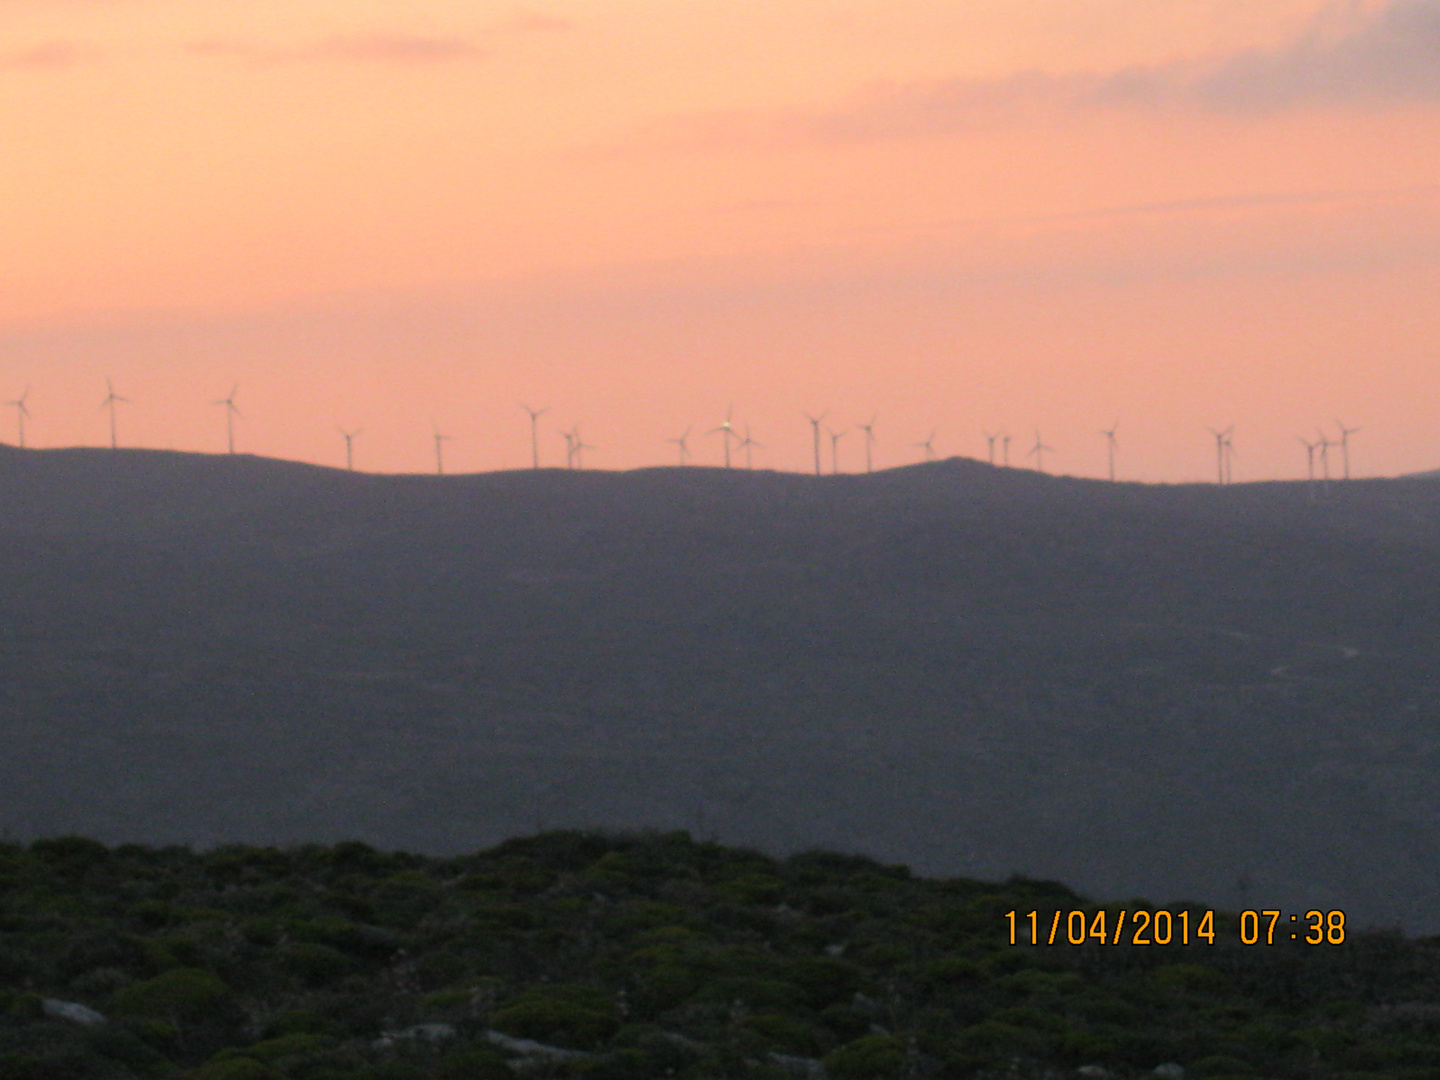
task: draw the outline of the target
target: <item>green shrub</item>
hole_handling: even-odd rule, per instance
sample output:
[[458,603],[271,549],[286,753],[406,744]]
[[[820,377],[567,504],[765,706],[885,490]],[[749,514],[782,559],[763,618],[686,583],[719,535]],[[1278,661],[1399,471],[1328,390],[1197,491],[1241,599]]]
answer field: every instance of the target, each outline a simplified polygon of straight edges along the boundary
[[587,986],[567,983],[530,988],[516,1000],[492,1015],[491,1026],[510,1035],[585,1049],[595,1048],[618,1029],[620,1019],[614,999],[606,992]]
[[241,1056],[211,1059],[197,1072],[197,1080],[279,1080],[280,1075],[274,1069],[253,1058]]
[[329,946],[310,942],[290,942],[280,950],[280,956],[286,968],[304,982],[307,986],[320,987],[332,984],[355,970],[357,965],[349,956]]
[[899,1075],[906,1063],[907,1056],[904,1044],[896,1037],[888,1035],[869,1035],[845,1044],[828,1053],[823,1060],[828,1075],[834,1080],[884,1080]]
[[511,1080],[516,1075],[499,1051],[490,1046],[450,1051],[441,1059],[436,1071],[436,1080]]
[[191,1020],[208,1012],[225,999],[229,991],[225,983],[209,971],[193,968],[177,968],[165,972],[151,979],[122,988],[111,999],[111,1010],[117,1014],[164,1019]]

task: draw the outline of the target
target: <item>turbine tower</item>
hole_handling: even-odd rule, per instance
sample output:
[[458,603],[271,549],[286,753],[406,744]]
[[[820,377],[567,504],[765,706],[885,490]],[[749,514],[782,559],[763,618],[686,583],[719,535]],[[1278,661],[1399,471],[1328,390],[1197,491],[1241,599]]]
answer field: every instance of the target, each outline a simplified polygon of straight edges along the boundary
[[848,429],[843,429],[837,433],[833,429],[827,428],[827,432],[831,440],[832,454],[832,475],[838,474],[838,443],[841,437],[847,433]]
[[1225,481],[1227,485],[1233,482],[1233,458],[1237,455],[1233,443],[1232,428],[1227,431],[1223,444],[1224,456],[1224,471]]
[[1312,442],[1301,436],[1297,436],[1298,440],[1305,448],[1307,452],[1307,478],[1308,482],[1307,489],[1309,501],[1313,501],[1315,497],[1315,453],[1320,444],[1316,442]]
[[573,469],[576,450],[576,445],[577,439],[573,432],[563,430],[560,434],[566,443],[566,469]]
[[238,391],[238,382],[232,386],[230,394],[224,399],[219,399],[212,402],[213,405],[224,406],[226,410],[227,445],[229,455],[235,454],[233,424],[235,416],[240,415],[240,411],[234,402],[235,395]]
[[116,421],[116,404],[121,403],[129,403],[129,400],[115,393],[111,381],[107,378],[106,382],[107,388],[107,396],[102,402],[100,408],[109,410],[111,445],[112,452],[118,448]]
[[925,450],[925,461],[934,461],[934,456],[933,441],[938,430],[933,428],[926,440],[912,444],[916,448],[921,448]]
[[1054,452],[1054,448],[1048,446],[1043,443],[1038,428],[1035,428],[1035,442],[1030,451],[1027,452],[1027,456],[1034,456],[1036,460],[1036,470],[1044,473],[1043,456],[1046,451]]
[[1117,447],[1116,434],[1118,427],[1118,419],[1111,428],[1099,432],[1107,438],[1108,467],[1109,479],[1112,483],[1116,480],[1115,463],[1115,455]]
[[352,432],[339,427],[339,430],[345,440],[346,454],[346,469],[353,472],[353,439],[361,433],[363,429],[357,429]]
[[679,465],[684,466],[687,462],[689,455],[687,440],[692,428],[687,427],[685,431],[680,437],[668,439],[665,442],[677,445],[679,453]]
[[436,426],[433,434],[437,466],[437,475],[443,475],[443,446],[444,442],[451,441],[452,437],[442,434]]
[[1001,436],[1002,448],[1002,458],[1003,466],[1007,468],[1010,466],[1009,453],[1009,446],[1011,441],[1011,437],[1008,433]]
[[26,403],[30,389],[28,385],[25,390],[19,398],[5,403],[7,405],[15,408],[17,416],[18,440],[17,444],[19,448],[24,448],[26,444],[25,439],[25,421],[29,415]]
[[759,443],[751,437],[749,424],[745,428],[745,434],[744,439],[736,446],[745,450],[747,470],[753,470],[752,448],[764,448],[763,444]]
[[1216,442],[1217,464],[1217,484],[1222,485],[1226,483],[1226,444],[1233,429],[1233,424],[1222,431],[1211,427],[1207,429],[1215,436]]
[[731,467],[730,451],[731,445],[730,441],[732,437],[739,439],[738,435],[734,430],[732,424],[733,405],[728,408],[725,420],[719,427],[711,430],[708,434],[722,433],[724,441],[724,465],[727,469]]
[[812,417],[808,413],[804,414],[812,425],[813,437],[814,471],[816,476],[821,476],[820,435],[820,424],[828,414],[828,410],[821,413],[819,417]]
[[527,404],[521,403],[521,407],[529,414],[531,425],[532,459],[532,468],[539,469],[538,432],[538,418],[550,410],[548,406],[538,410],[532,409]]
[[866,471],[867,475],[873,471],[872,462],[872,447],[875,441],[873,430],[874,425],[879,413],[872,415],[871,422],[857,425],[865,434],[865,451]]
[[984,434],[987,442],[988,463],[993,466],[995,463],[995,446],[996,442],[1000,437],[1000,433],[991,434],[987,430]]
[[1343,479],[1350,480],[1350,466],[1348,452],[1348,436],[1362,430],[1358,428],[1348,428],[1337,418],[1335,422],[1339,428],[1341,435],[1339,442],[1342,454],[1343,468]]
[[1331,446],[1336,444],[1331,442],[1322,430],[1317,430],[1322,470],[1323,483],[1322,490],[1327,497],[1330,478],[1328,451]]
[[587,449],[599,449],[595,445],[584,442],[579,433],[579,427],[577,423],[574,428],[575,446],[575,461],[577,470],[583,470],[583,451]]

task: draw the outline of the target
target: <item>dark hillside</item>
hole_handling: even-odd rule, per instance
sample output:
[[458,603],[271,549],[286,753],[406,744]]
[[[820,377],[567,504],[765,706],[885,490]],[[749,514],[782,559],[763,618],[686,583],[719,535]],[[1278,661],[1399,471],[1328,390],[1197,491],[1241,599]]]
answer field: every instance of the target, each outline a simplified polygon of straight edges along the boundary
[[1312,503],[1303,484],[1149,487],[1056,478],[957,460],[863,476],[826,477],[690,468],[623,473],[531,471],[442,478],[366,476],[247,457],[6,449],[0,456],[0,823],[20,837],[78,831],[107,841],[272,843],[349,838],[437,853],[456,853],[540,826],[673,827],[779,851],[819,845],[861,851],[929,873],[994,878],[1019,870],[1104,896],[1192,897],[1226,905],[1349,908],[1354,918],[1440,932],[1440,485],[1421,479],[1349,482]]

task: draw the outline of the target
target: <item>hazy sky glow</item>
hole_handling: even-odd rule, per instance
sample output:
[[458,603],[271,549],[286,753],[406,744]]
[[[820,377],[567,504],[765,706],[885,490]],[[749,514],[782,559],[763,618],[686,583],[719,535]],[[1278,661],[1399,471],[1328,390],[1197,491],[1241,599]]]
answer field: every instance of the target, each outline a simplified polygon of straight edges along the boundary
[[[0,401],[31,387],[30,445],[102,444],[104,379],[132,400],[119,417],[124,444],[223,451],[224,413],[209,403],[239,381],[239,449],[330,464],[345,460],[337,425],[361,427],[356,464],[379,471],[433,470],[432,423],[451,435],[446,467],[464,472],[529,464],[528,422],[518,402],[553,408],[541,423],[546,464],[564,460],[558,429],[579,421],[596,468],[672,462],[670,439],[689,427],[695,462],[717,464],[727,405],[763,445],[756,466],[808,469],[811,437],[801,410],[829,410],[838,430],[878,415],[876,465],[910,463],[932,427],[938,453],[985,456],[984,429],[1010,431],[1015,464],[1040,427],[1056,471],[1103,475],[1103,428],[1118,419],[1123,478],[1210,479],[1214,457],[1207,425],[1236,424],[1236,480],[1300,476],[1305,460],[1295,436],[1337,416],[1364,429],[1353,445],[1359,475],[1440,467],[1440,0],[978,0],[773,0],[555,0],[524,8],[485,0],[0,0]],[[841,439],[841,468],[863,467],[857,432]],[[3,410],[0,439],[14,441],[14,409]]]

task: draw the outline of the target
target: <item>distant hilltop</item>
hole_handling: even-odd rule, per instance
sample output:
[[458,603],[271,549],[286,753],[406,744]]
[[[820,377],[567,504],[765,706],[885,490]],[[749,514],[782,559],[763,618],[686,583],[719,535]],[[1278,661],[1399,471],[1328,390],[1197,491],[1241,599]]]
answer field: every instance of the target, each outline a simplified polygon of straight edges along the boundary
[[0,828],[19,838],[80,832],[106,841],[287,843],[356,837],[376,845],[448,854],[551,827],[677,829],[782,853],[821,845],[907,863],[930,875],[1054,877],[1094,895],[1182,898],[1221,906],[1349,910],[1357,921],[1440,933],[1440,690],[1434,679],[1440,645],[1440,487],[1428,479],[1157,485],[1073,479],[956,458],[865,475],[817,476],[685,466],[614,472],[544,469],[440,477],[373,475],[238,455],[0,448]]

